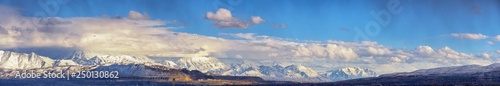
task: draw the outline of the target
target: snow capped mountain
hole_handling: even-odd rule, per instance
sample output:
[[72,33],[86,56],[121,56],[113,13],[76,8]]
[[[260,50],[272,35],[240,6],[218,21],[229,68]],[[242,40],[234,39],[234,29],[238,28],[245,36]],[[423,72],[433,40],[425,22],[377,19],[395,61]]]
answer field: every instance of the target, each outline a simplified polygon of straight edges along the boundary
[[351,79],[367,77],[377,77],[376,72],[373,71],[368,69],[364,69],[356,67],[347,67],[345,68],[338,69],[336,70],[332,70],[328,71],[323,74],[322,75],[327,78],[335,81]]
[[105,54],[98,52],[80,51],[76,51],[72,53],[67,57],[66,58],[68,59],[53,59],[49,57],[41,56],[37,54],[32,52],[31,54],[21,53],[6,51],[1,51],[0,49],[0,68],[13,69],[27,69],[38,68],[53,67],[69,65],[99,65],[122,64],[144,64],[146,63],[151,64],[155,64],[153,60],[149,59],[148,57],[142,56],[119,55],[115,55]]
[[54,66],[58,66],[71,65],[80,65],[75,62],[71,60],[57,60],[56,62],[55,60]]
[[134,77],[143,76],[141,77],[150,76],[167,76],[164,74],[169,74],[167,73],[163,73],[159,71],[154,70],[154,68],[152,68],[146,65],[138,64],[129,64],[125,65],[113,64],[114,65],[102,66],[98,67],[95,69],[92,70],[99,71],[118,71],[119,75],[123,77]]
[[411,72],[405,72],[388,74],[380,75],[381,76],[406,76],[425,75],[451,75],[458,74],[477,73],[482,73],[487,72],[496,71],[500,70],[500,63],[495,63],[487,66],[473,65],[458,66],[448,67],[444,67],[428,69],[422,69]]
[[76,51],[71,55],[68,57],[77,62],[78,64],[85,65],[101,65],[120,64],[137,64],[150,63],[154,63],[154,61],[149,58],[145,56],[141,56],[123,55],[118,55],[106,54],[102,52],[84,51]]
[[287,76],[285,77],[298,77],[303,78],[318,77],[319,75],[319,74],[313,70],[302,65],[292,65],[285,67],[283,71]]
[[[177,68],[185,68],[189,70],[197,70],[204,73],[211,73],[220,75],[243,76],[256,76],[261,77],[267,80],[297,81],[316,82],[321,82],[335,80],[341,80],[365,77],[376,76],[375,72],[367,69],[363,69],[354,67],[350,68],[345,68],[329,71],[325,74],[321,74],[303,65],[285,65],[274,62],[268,63],[264,63],[257,61],[246,60],[236,61],[228,61],[232,64],[227,65],[218,59],[213,57],[193,57],[181,58],[176,61],[167,60],[157,63],[145,56],[138,56],[128,55],[112,54],[100,52],[86,51],[76,51],[65,57],[53,59],[49,57],[41,56],[34,53],[29,54],[6,51],[0,51],[0,68],[2,73],[8,73],[18,69],[42,71],[48,71],[61,70],[65,71],[88,70],[109,70],[107,71],[115,70],[120,71],[120,74],[133,77],[136,76],[154,76],[163,75],[167,76],[169,73],[164,72],[171,69],[177,70]],[[497,66],[493,65],[488,67],[493,68],[497,68]],[[161,69],[164,71],[159,71],[156,69]],[[185,77],[185,75],[181,75],[180,77]]]
[[386,85],[443,85],[441,84],[458,85],[484,84],[491,85],[497,85],[500,78],[500,63],[497,63],[486,66],[474,65],[457,66],[447,67],[443,67],[427,69],[422,69],[411,72],[404,72],[388,74],[384,74],[377,77],[365,78],[360,79],[348,80],[337,82],[331,84],[344,85],[353,85],[354,83],[357,85],[373,85],[375,81],[378,84],[382,83]]
[[311,69],[302,65],[291,65],[285,66],[285,67],[280,64],[268,65],[256,64],[255,62],[247,61],[242,61],[241,63],[237,64],[231,64],[229,70],[226,70],[218,71],[218,73],[223,75],[240,76],[258,76],[263,78],[267,80],[272,80],[293,81],[299,81],[314,82],[329,81],[329,80],[322,78],[318,73]]
[[11,69],[24,69],[39,68],[50,67],[66,65],[78,65],[76,64],[70,60],[62,60],[56,61],[47,57],[36,55],[38,54],[33,53],[29,54],[23,53],[19,53],[7,51],[0,51],[0,68]]
[[257,61],[253,61],[245,60],[239,61],[231,60],[229,69],[225,70],[215,71],[216,74],[236,76],[258,76],[263,78],[267,80],[285,80],[296,81],[315,82],[319,82],[334,81],[350,79],[368,77],[373,77],[377,76],[375,72],[371,70],[355,67],[351,67],[343,68],[335,70],[328,71],[325,73],[319,73],[303,65],[285,65],[274,62],[265,64]]
[[186,68],[190,70],[198,70],[202,72],[212,71],[221,70],[227,69],[228,67],[223,63],[217,59],[213,57],[189,57],[185,58],[182,58],[177,61],[177,64],[182,68]]
[[[263,74],[264,74],[265,77],[283,77],[287,76],[283,73],[283,69],[284,67],[279,65],[269,66],[262,65],[258,67],[259,72]],[[298,78],[297,76],[296,78]]]
[[217,74],[225,75],[242,76],[265,76],[265,75],[261,73],[258,69],[259,69],[260,64],[254,62],[244,61],[231,61],[236,63],[231,63],[229,69],[227,70],[213,71]]
[[179,66],[174,62],[169,60],[164,60],[164,61],[160,63],[163,65],[168,67],[175,68]]

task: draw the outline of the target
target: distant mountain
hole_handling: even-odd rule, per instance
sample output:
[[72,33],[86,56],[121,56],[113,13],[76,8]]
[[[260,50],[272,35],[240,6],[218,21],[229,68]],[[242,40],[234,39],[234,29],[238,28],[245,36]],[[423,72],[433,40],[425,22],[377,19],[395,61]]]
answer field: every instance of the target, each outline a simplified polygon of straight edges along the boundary
[[19,53],[7,51],[0,51],[0,68],[13,69],[26,69],[39,68],[50,67],[68,65],[79,65],[74,62],[70,60],[54,60],[50,58],[43,56],[38,55],[34,53],[29,54],[25,53]]
[[355,68],[346,68],[329,71],[321,74],[303,65],[283,65],[278,63],[264,64],[257,61],[252,61],[248,60],[224,62],[214,57],[193,57],[181,58],[175,61],[166,60],[157,63],[149,58],[145,56],[124,55],[93,51],[75,51],[67,53],[62,53],[67,55],[63,57],[54,58],[42,56],[32,52],[31,54],[6,51],[0,51],[0,69],[3,69],[5,74],[9,70],[27,69],[40,71],[55,70],[75,71],[80,70],[118,70],[123,72],[123,75],[130,75],[130,77],[141,76],[152,76],[166,74],[164,73],[155,71],[156,69],[150,67],[157,67],[162,70],[171,69],[178,69],[185,68],[190,71],[201,71],[199,72],[219,75],[242,76],[256,76],[261,77],[267,80],[290,81],[307,82],[324,82],[358,78],[363,77],[369,77],[376,74],[372,71],[367,69]]
[[351,79],[359,78],[370,77],[375,77],[377,76],[376,72],[373,71],[368,69],[365,69],[357,67],[347,67],[343,68],[335,70],[331,70],[324,73],[322,75],[327,78],[335,81]]
[[96,71],[118,71],[119,74],[120,72],[120,77],[165,77],[176,78],[176,80],[189,81],[200,79],[204,79],[209,78],[208,75],[205,74],[195,70],[192,71],[184,69],[173,69],[160,65],[137,64],[129,64],[125,65],[116,64],[112,65],[106,66],[101,66],[91,70]]
[[285,67],[283,71],[285,74],[286,72],[288,76],[285,77],[299,77],[308,78],[319,77],[319,74],[315,71],[309,68],[302,65],[291,65],[286,67]]
[[375,77],[355,79],[337,82],[333,83],[328,83],[334,85],[500,85],[500,63],[496,63],[487,66],[473,65],[458,66],[448,67],[444,67],[428,69],[422,69],[411,72],[405,72],[397,73],[385,74]]
[[161,62],[162,65],[173,68],[178,68],[178,65],[174,62],[169,60],[165,60]]
[[203,72],[214,71],[227,69],[228,67],[223,63],[216,58],[212,57],[185,57],[187,58],[182,58],[177,61],[176,64],[178,64],[178,66],[182,68],[186,68],[190,70],[198,70]]
[[[284,65],[277,63],[267,64],[259,63],[258,61],[246,60],[222,60],[225,61],[230,61],[228,62],[223,62],[217,58],[203,57],[195,57],[191,58],[182,58],[177,61],[176,64],[181,65],[180,68],[187,68],[191,70],[199,70],[203,72],[208,72],[212,74],[226,75],[237,76],[258,76],[263,78],[267,80],[290,81],[307,82],[323,82],[344,80],[351,79],[367,77],[375,77],[377,74],[373,71],[368,69],[364,69],[356,67],[351,67],[334,70],[328,71],[324,73],[319,73],[303,65]],[[172,64],[167,59],[167,62],[163,62],[165,66],[165,64]],[[215,65],[218,64],[217,66],[208,66],[211,65]],[[198,65],[200,64],[208,64],[206,65]]]
[[[119,71],[121,77],[141,77],[156,76],[173,77],[177,78],[182,77],[189,77],[182,79],[190,80],[200,78],[199,76],[203,76],[204,78],[208,78],[203,73],[199,72],[188,72],[192,70],[178,69],[174,69],[170,66],[163,65],[159,63],[152,63],[155,62],[146,57],[125,55],[113,55],[96,52],[80,51],[73,52],[67,59],[54,59],[33,53],[29,54],[6,51],[0,51],[0,74],[2,74],[0,78],[12,78],[15,71],[30,71],[32,70],[36,72],[53,71],[61,71],[65,72],[69,71],[73,72],[78,71],[89,71],[93,70],[98,71]],[[175,63],[167,61],[168,65],[175,65]],[[193,73],[197,74],[189,74],[185,72]],[[193,75],[197,75],[197,77],[193,77]]]
[[218,73],[223,75],[242,76],[258,76],[263,78],[267,80],[271,80],[292,81],[298,81],[315,82],[319,82],[330,81],[326,79],[325,79],[318,74],[318,73],[311,69],[302,65],[291,65],[283,67],[282,65],[276,64],[271,66],[258,64],[231,64],[230,70],[224,70]]
[[119,55],[121,54],[115,55],[111,54],[102,52],[90,51],[75,51],[70,55],[66,57],[74,61],[79,64],[84,65],[102,65],[121,64],[139,64],[150,63],[154,63],[154,61],[149,58],[145,56],[141,56],[123,55]]
[[381,77],[385,77],[402,76],[416,76],[435,75],[439,75],[443,76],[448,75],[467,74],[474,73],[482,73],[494,71],[500,71],[500,63],[497,63],[486,66],[474,65],[457,66],[449,67],[444,67],[428,69],[422,69],[411,72],[405,72],[397,73],[385,74],[381,75]]

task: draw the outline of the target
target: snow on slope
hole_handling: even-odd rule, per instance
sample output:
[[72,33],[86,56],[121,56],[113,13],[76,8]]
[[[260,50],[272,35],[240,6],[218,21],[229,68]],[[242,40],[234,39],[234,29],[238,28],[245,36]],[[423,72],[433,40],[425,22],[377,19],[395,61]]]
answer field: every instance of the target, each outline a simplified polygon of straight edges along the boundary
[[74,59],[72,60],[78,63],[78,64],[85,65],[102,65],[121,64],[139,64],[150,63],[154,63],[154,61],[149,58],[145,56],[141,56],[123,55],[118,55],[106,54],[102,52],[84,51],[75,51],[69,58]]
[[73,62],[69,60],[62,60],[56,61],[47,57],[36,55],[38,54],[33,53],[29,54],[23,53],[19,53],[7,51],[1,51],[0,49],[0,68],[11,69],[24,69],[39,68],[50,67],[68,65],[78,65]]
[[[0,68],[7,69],[16,69],[51,70],[62,70],[66,68],[71,68],[72,64],[76,68],[86,66],[98,66],[98,70],[118,70],[123,72],[123,74],[133,76],[145,76],[161,74],[163,73],[145,68],[146,66],[161,65],[166,67],[162,69],[179,68],[186,68],[190,70],[198,70],[202,72],[211,72],[217,74],[237,76],[258,76],[268,80],[281,80],[304,81],[310,81],[314,82],[319,81],[326,81],[325,77],[328,78],[332,78],[335,80],[340,80],[371,76],[374,72],[366,69],[356,68],[348,68],[340,69],[336,72],[331,71],[327,74],[320,74],[305,66],[301,65],[291,65],[285,66],[280,64],[274,63],[271,65],[264,65],[257,61],[247,61],[235,62],[236,64],[227,65],[216,58],[212,57],[197,57],[181,58],[175,62],[167,60],[160,63],[156,63],[147,57],[143,56],[120,55],[106,54],[101,52],[77,51],[71,54],[68,58],[72,60],[58,59],[55,60],[48,57],[40,56],[34,53],[28,54],[5,51],[0,51]],[[86,70],[91,70],[87,68]]]
[[172,69],[167,67],[163,65],[147,64],[129,64],[125,65],[121,64],[112,64],[114,65],[100,66],[92,70],[95,71],[118,71],[120,77],[168,77],[169,81],[171,79],[177,81],[188,81],[200,79],[206,79],[210,77],[208,75],[196,70],[176,69]]
[[164,61],[160,63],[163,65],[168,67],[175,68],[179,66],[174,62],[169,60],[164,60]]
[[284,71],[284,74],[285,72],[287,76],[285,77],[291,77],[291,78],[295,77],[300,78],[305,78],[318,77],[319,75],[318,73],[313,70],[302,65],[292,65],[285,67],[283,71]]
[[133,64],[124,65],[112,64],[114,65],[102,66],[98,67],[93,71],[118,71],[119,75],[123,77],[132,77],[143,76],[141,77],[148,76],[160,76],[165,74],[167,73],[162,73],[154,70],[151,68],[149,68],[145,65]]
[[54,66],[59,66],[72,65],[80,65],[75,62],[71,60],[56,60],[54,64]]
[[255,64],[257,63],[253,62],[243,61],[242,63],[238,64],[231,64],[231,67],[227,70],[223,70],[217,73],[224,75],[241,76],[258,76],[265,79],[266,80],[271,80],[292,81],[297,81],[316,82],[329,81],[329,80],[322,78],[318,73],[311,69],[302,65],[291,65],[285,66],[285,67],[279,64],[269,65]]
[[439,75],[446,75],[459,74],[474,73],[478,73],[494,71],[500,70],[500,63],[495,63],[487,66],[473,65],[458,66],[448,67],[444,67],[428,69],[422,69],[411,72],[405,72],[388,74],[380,75],[383,76],[404,76],[423,75],[430,75],[434,74]]
[[190,70],[198,70],[202,72],[214,71],[227,69],[228,67],[223,63],[217,59],[213,57],[188,57],[186,58],[182,58],[177,61],[177,64],[182,68],[186,68]]
[[335,81],[351,79],[367,77],[377,77],[376,72],[373,71],[368,69],[364,69],[357,67],[346,67],[344,68],[339,69],[335,70],[332,70],[328,71],[323,74],[322,75],[327,78]]

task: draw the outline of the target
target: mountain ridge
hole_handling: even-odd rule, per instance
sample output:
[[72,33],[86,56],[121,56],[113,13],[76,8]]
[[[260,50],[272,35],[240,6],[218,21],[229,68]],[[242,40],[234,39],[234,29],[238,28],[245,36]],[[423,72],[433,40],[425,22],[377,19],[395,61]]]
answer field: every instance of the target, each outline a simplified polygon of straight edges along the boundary
[[[332,75],[317,72],[303,65],[298,64],[285,65],[275,62],[269,65],[265,65],[255,61],[242,61],[231,64],[227,64],[216,58],[212,57],[187,57],[181,58],[176,61],[165,60],[162,62],[156,62],[145,56],[138,56],[115,54],[105,54],[105,52],[87,51],[74,51],[68,54],[64,59],[41,56],[33,52],[31,54],[11,52],[9,51],[0,51],[0,56],[2,56],[0,60],[0,68],[15,69],[52,68],[57,68],[60,66],[74,65],[75,66],[94,66],[120,69],[112,66],[123,65],[132,65],[136,64],[141,65],[147,65],[151,66],[156,65],[160,65],[166,68],[173,69],[180,69],[185,68],[188,70],[197,70],[203,73],[222,75],[241,76],[256,76],[261,77],[267,80],[276,80],[285,81],[285,80],[305,82],[320,82],[335,81],[362,77],[366,77],[367,74],[362,71],[374,72],[367,69],[360,69],[355,71],[361,72],[362,75],[358,75],[347,71],[338,71],[341,72],[345,72],[343,76],[348,78],[332,79]],[[22,60],[18,60],[14,58],[6,58],[11,56],[16,57],[21,57]],[[9,68],[15,65],[20,67],[13,68]],[[120,66],[125,68],[128,66]],[[16,64],[18,63],[24,63],[22,64]],[[10,59],[11,61],[6,61]]]

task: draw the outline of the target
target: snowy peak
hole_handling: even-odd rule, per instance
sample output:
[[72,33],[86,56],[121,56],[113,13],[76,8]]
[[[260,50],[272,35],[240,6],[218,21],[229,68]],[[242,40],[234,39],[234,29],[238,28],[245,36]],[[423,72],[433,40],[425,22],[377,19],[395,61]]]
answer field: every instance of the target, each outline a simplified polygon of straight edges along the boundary
[[55,60],[54,66],[59,66],[72,65],[79,65],[77,63],[71,60],[57,60],[56,62]]
[[138,64],[149,63],[153,63],[154,61],[145,56],[141,56],[123,55],[115,55],[110,53],[91,51],[76,51],[71,55],[68,57],[75,61],[79,64],[86,65],[101,65],[120,64]]
[[55,62],[51,59],[46,57],[36,55],[35,53],[28,54],[22,53],[18,53],[6,51],[0,51],[0,66],[1,68],[14,69],[22,69],[37,68],[48,67],[52,67],[52,64]]
[[177,64],[182,68],[186,68],[190,70],[198,70],[202,72],[213,71],[227,69],[228,67],[223,63],[216,58],[212,57],[185,57],[187,58],[182,58],[177,61]]
[[[95,69],[92,70],[97,71],[118,71],[122,78],[123,77],[137,77],[142,76],[140,77],[153,76],[171,76],[177,74],[175,73],[171,72],[170,74],[168,71],[175,70],[177,69],[173,69],[165,68],[162,66],[149,65],[137,64],[129,64],[125,65],[117,64],[112,64],[114,65],[102,66],[98,67]],[[180,75],[175,75],[177,76],[181,76],[186,74],[178,73]]]
[[[311,69],[302,65],[291,65],[284,68],[284,70],[285,72],[290,74],[292,72],[299,75],[301,77],[307,78],[312,77],[318,77],[319,75],[318,73]],[[296,74],[295,76],[297,76]]]
[[280,64],[274,63],[267,65],[263,65],[262,63],[258,64],[257,63],[259,62],[240,61],[242,62],[238,63],[231,64],[231,68],[228,69],[230,70],[223,70],[222,72],[218,72],[223,75],[242,76],[258,76],[267,80],[273,80],[294,81],[302,81],[311,82],[330,81],[320,76],[318,73],[311,69],[305,66],[301,65],[292,65],[284,66]]
[[373,77],[378,76],[375,74],[377,73],[373,71],[368,69],[365,69],[357,67],[344,67],[346,68],[342,68],[335,70],[331,70],[324,73],[323,76],[330,79],[335,81],[342,80],[352,79],[366,77]]
[[29,54],[23,53],[19,53],[7,51],[1,51],[0,49],[0,68],[11,69],[26,69],[39,68],[50,67],[66,65],[78,65],[73,62],[74,61],[68,60],[62,60],[56,61],[47,57],[38,55],[34,53]]
[[363,69],[358,67],[348,67],[344,68],[338,69],[339,73],[344,73],[348,75],[353,75],[366,76],[375,75],[375,72],[372,71],[367,69]]
[[175,62],[168,60],[164,60],[164,61],[160,63],[163,65],[169,67],[174,68],[178,66]]

